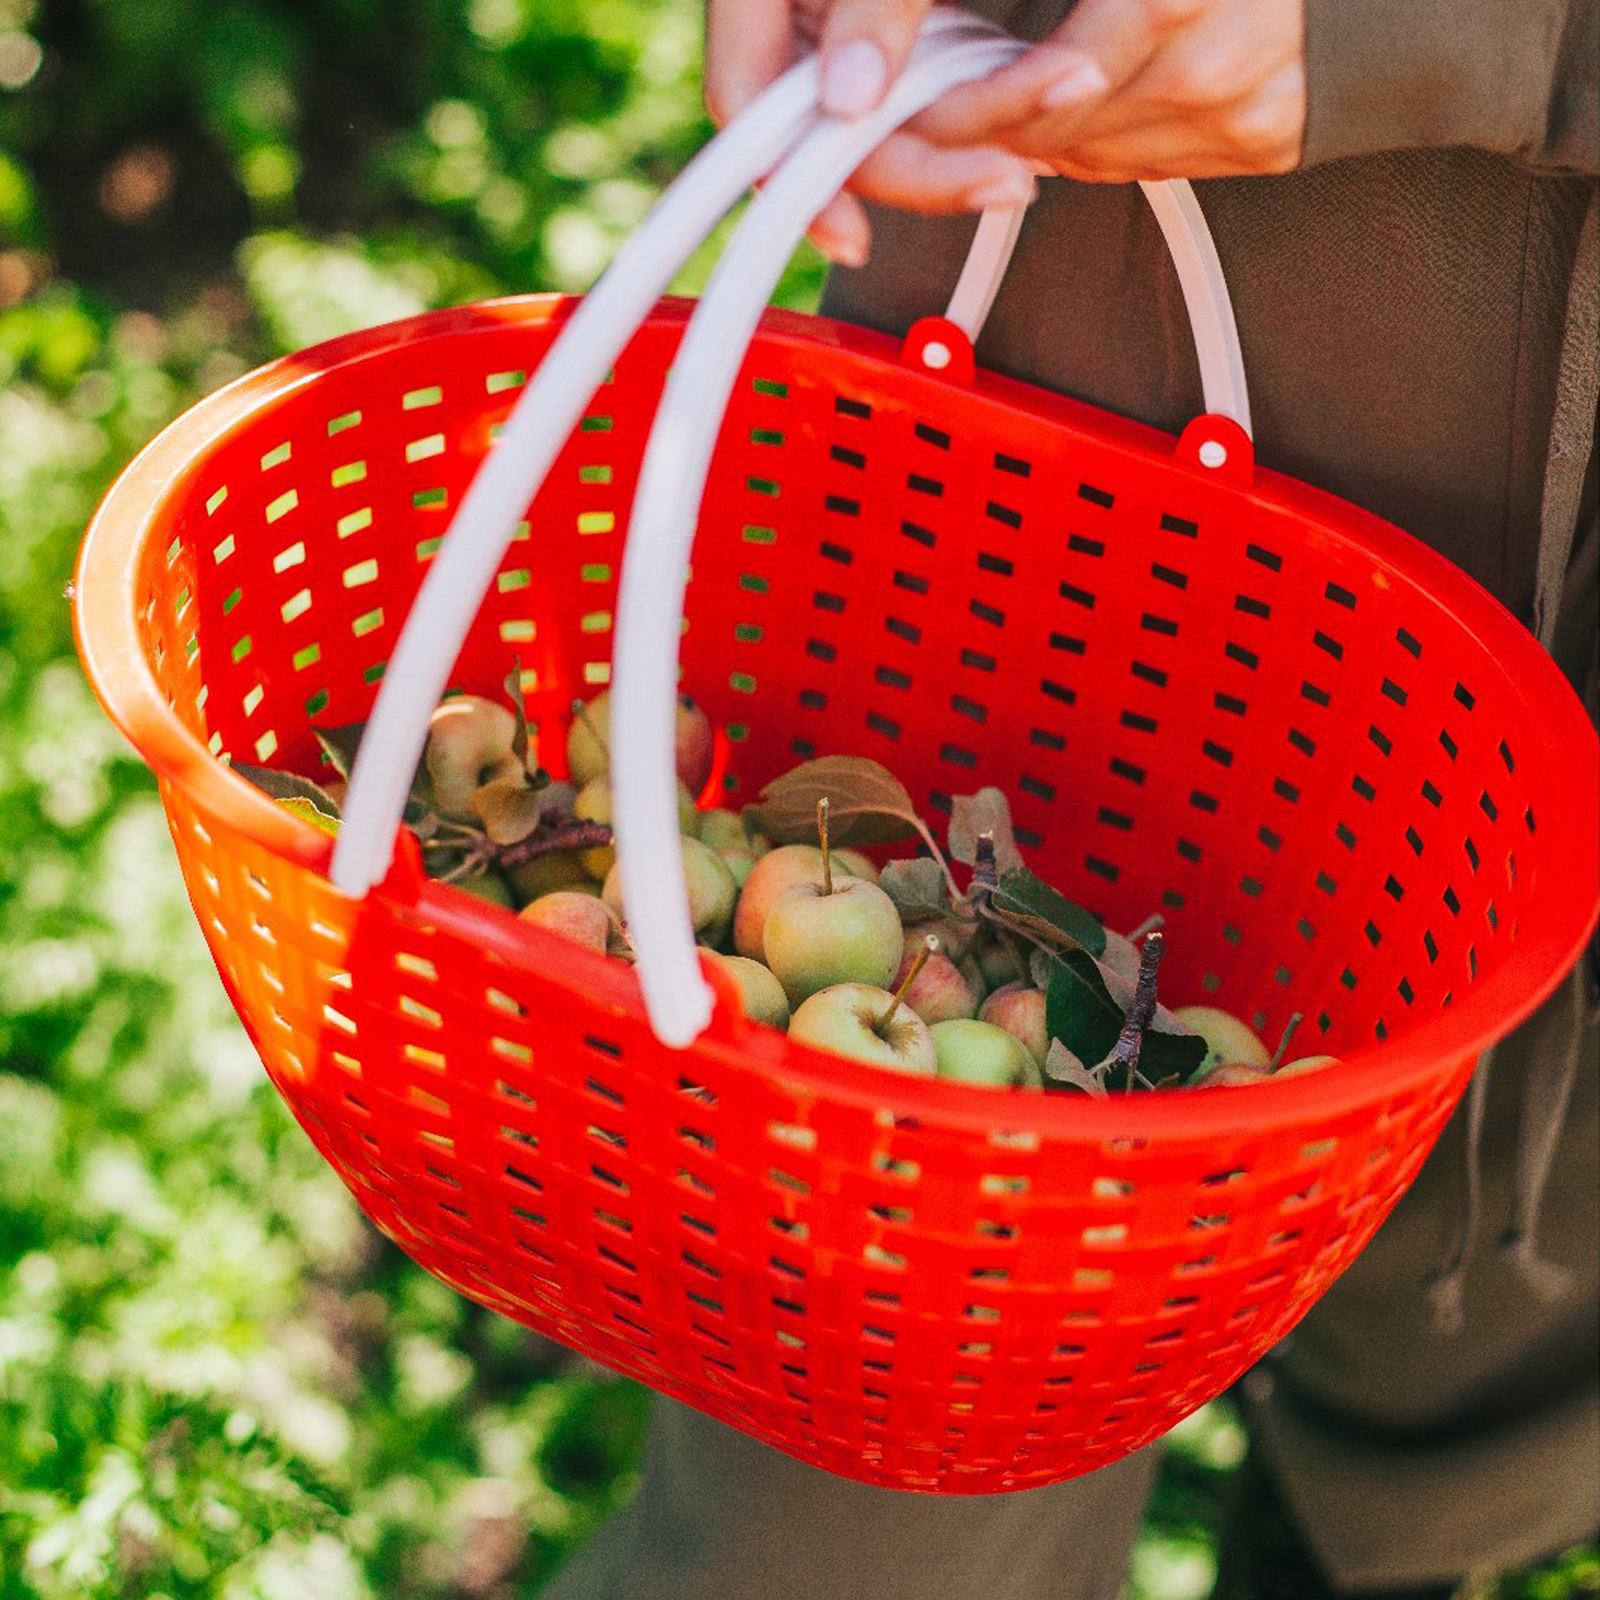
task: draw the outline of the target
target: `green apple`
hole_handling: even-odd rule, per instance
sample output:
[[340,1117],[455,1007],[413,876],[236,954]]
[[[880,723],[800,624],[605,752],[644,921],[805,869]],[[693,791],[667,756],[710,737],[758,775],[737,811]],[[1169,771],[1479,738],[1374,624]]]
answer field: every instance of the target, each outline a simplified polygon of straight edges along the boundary
[[1202,1074],[1223,1063],[1234,1063],[1263,1068],[1269,1067],[1272,1055],[1256,1032],[1235,1015],[1221,1008],[1204,1005],[1176,1007],[1173,1016],[1202,1037],[1208,1048],[1199,1070]]
[[525,904],[545,894],[563,889],[582,889],[593,893],[598,890],[598,882],[586,874],[578,851],[558,851],[539,856],[521,865],[508,869],[507,874],[518,904]]
[[925,1024],[884,989],[863,984],[845,983],[821,990],[804,1001],[795,1012],[788,1029],[789,1038],[819,1049],[901,1072],[930,1076],[936,1071],[937,1058],[930,1032]]
[[771,972],[759,962],[736,955],[726,955],[709,950],[705,953],[711,961],[733,978],[738,987],[745,1014],[750,1020],[781,1029],[787,1027],[790,1020],[790,1007],[782,986]]
[[848,875],[875,885],[879,883],[880,873],[878,867],[862,852],[848,848],[832,848],[832,858],[836,868]]
[[786,891],[775,900],[763,926],[762,941],[766,964],[785,989],[792,1005],[797,1005],[819,990],[846,982],[881,987],[890,983],[900,965],[904,933],[894,903],[878,886],[840,874],[832,878],[832,893],[823,885],[803,884]]
[[955,1081],[997,1087],[1042,1086],[1041,1068],[1027,1048],[1003,1028],[975,1019],[955,1019],[934,1024],[930,1031],[935,1046],[938,1075]]
[[972,952],[981,972],[985,988],[992,993],[1012,983],[1027,982],[1029,977],[1024,960],[1011,940],[986,935],[975,942]]
[[741,815],[725,808],[711,808],[698,814],[698,828],[694,830],[685,829],[680,831],[696,831],[699,837],[713,849],[723,854],[733,851],[750,852],[750,840]]
[[1046,1019],[1046,997],[1043,991],[1028,983],[1014,982],[997,989],[984,1003],[978,1018],[1002,1029],[1018,1040],[1042,1068],[1049,1048],[1049,1038]]
[[823,855],[818,846],[795,844],[776,848],[758,859],[743,885],[734,919],[734,945],[739,954],[757,960],[764,960],[763,930],[767,916],[779,895],[802,884],[822,885]]
[[734,879],[737,887],[742,891],[755,867],[757,858],[748,848],[736,849],[723,849],[718,852]]
[[542,896],[526,905],[519,914],[520,919],[598,953],[606,953],[612,928],[612,916],[605,904],[594,894],[570,890],[560,890]]
[[[737,891],[733,878],[718,855],[698,839],[685,837],[680,840],[692,924],[697,937],[709,945],[720,945],[725,938],[733,914]],[[602,900],[619,920],[626,920],[620,862],[610,869],[602,890]]]
[[[614,814],[614,800],[608,775],[591,779],[578,793],[573,805],[574,819],[611,826]],[[597,882],[603,882],[616,859],[614,845],[591,846],[579,853],[584,870]],[[699,815],[688,789],[680,782],[677,786],[679,832],[692,838],[697,835]]]
[[476,876],[455,881],[453,886],[488,903],[510,909],[514,908],[515,903],[511,886],[498,872],[486,871]]
[[460,695],[443,702],[432,714],[425,758],[435,804],[442,814],[463,821],[476,821],[472,800],[479,788],[493,780],[522,777],[524,769],[513,750],[517,722],[508,707],[476,695]]

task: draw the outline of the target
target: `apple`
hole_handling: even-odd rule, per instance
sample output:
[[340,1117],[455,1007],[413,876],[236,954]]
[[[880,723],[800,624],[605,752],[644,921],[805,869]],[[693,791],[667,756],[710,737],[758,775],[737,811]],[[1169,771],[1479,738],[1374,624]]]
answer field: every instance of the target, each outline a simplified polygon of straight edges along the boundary
[[937,1056],[929,1029],[914,1013],[896,1004],[895,997],[883,989],[859,983],[843,983],[818,991],[797,1008],[787,1031],[791,1039],[836,1054],[901,1072],[930,1076],[936,1071]]
[[1340,1058],[1327,1054],[1317,1054],[1296,1058],[1277,1068],[1273,1075],[1277,1077],[1316,1071],[1339,1064]]
[[742,849],[722,849],[718,853],[734,879],[737,887],[742,891],[755,867],[758,857],[747,848]]
[[1001,1028],[1018,1040],[1042,1068],[1049,1048],[1049,1038],[1046,1019],[1046,997],[1044,992],[1028,983],[1012,982],[995,991],[984,1003],[978,1015],[980,1020]]
[[[610,693],[607,689],[576,711],[567,733],[566,750],[570,780],[580,786],[610,771],[609,737]],[[679,778],[695,797],[704,789],[711,770],[714,742],[710,721],[689,695],[678,696],[675,733],[675,762]]]
[[878,867],[862,852],[848,848],[833,848],[832,853],[833,861],[840,870],[848,875],[875,885],[879,883],[880,873]]
[[757,960],[764,960],[763,928],[768,914],[779,895],[802,884],[822,884],[823,856],[819,847],[803,844],[780,846],[758,859],[743,885],[734,919],[734,944],[738,954]]
[[929,952],[914,976],[911,970],[926,950],[926,935],[918,930],[906,930],[900,964],[890,986],[899,991],[904,984],[903,1001],[928,1025],[958,1018],[971,1018],[977,1012],[980,994],[964,972],[941,950]]
[[1198,1073],[1203,1074],[1224,1063],[1236,1063],[1265,1069],[1271,1064],[1272,1056],[1256,1032],[1235,1015],[1223,1009],[1205,1005],[1192,1005],[1175,1008],[1173,1016],[1201,1036],[1208,1047]]
[[750,852],[750,839],[741,815],[725,808],[711,808],[698,814],[698,836],[713,849],[724,855],[731,851]]
[[442,814],[463,821],[476,821],[472,799],[479,787],[496,779],[521,778],[525,769],[512,750],[517,722],[508,707],[476,695],[459,695],[440,704],[432,714],[425,758],[435,803]]
[[568,890],[560,890],[538,897],[519,912],[520,919],[598,953],[606,953],[612,929],[612,916],[606,905],[594,894]]
[[487,871],[476,876],[455,881],[453,886],[472,896],[488,903],[512,910],[515,904],[512,888],[503,876],[493,871]]
[[789,1025],[790,1007],[782,986],[771,972],[759,962],[743,957],[706,950],[707,958],[733,978],[738,987],[745,1015],[751,1020],[781,1029]]
[[[603,775],[592,779],[578,792],[573,804],[574,819],[610,826],[613,822],[614,802],[609,777]],[[616,859],[614,845],[601,845],[588,848],[579,853],[584,870],[599,883],[604,881]],[[677,797],[679,830],[682,835],[692,837],[698,834],[699,815],[688,789],[680,782],[677,786]]]
[[[689,899],[691,919],[697,937],[707,944],[716,945],[725,939],[738,893],[732,876],[716,853],[696,838],[680,838],[684,876]],[[620,921],[626,918],[620,863],[612,865],[602,889],[602,900]]]
[[547,893],[563,889],[583,889],[593,893],[598,887],[598,882],[590,877],[584,869],[581,858],[582,851],[557,851],[548,853],[508,870],[507,875],[519,905],[525,904]]
[[1227,1061],[1204,1067],[1190,1081],[1193,1086],[1206,1087],[1227,1087],[1244,1086],[1269,1081],[1273,1075],[1264,1067],[1249,1063]]
[[976,940],[971,953],[979,968],[985,988],[991,993],[1013,983],[1028,982],[1029,976],[1025,962],[1012,941],[991,935]]
[[1014,1035],[995,1025],[975,1019],[954,1019],[934,1024],[930,1030],[936,1052],[938,1076],[956,1081],[995,1087],[1042,1086],[1041,1068],[1030,1052]]
[[892,981],[901,961],[903,933],[898,912],[887,894],[875,885],[842,875],[831,878],[831,885],[802,884],[779,895],[767,915],[761,935],[766,964],[781,984],[795,1006],[820,990],[845,982],[881,987]]

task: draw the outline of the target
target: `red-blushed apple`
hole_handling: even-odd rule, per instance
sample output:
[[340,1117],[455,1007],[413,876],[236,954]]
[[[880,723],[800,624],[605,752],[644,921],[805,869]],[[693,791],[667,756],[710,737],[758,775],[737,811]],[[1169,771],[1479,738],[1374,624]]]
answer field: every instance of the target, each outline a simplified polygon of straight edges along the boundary
[[612,916],[606,905],[595,895],[579,891],[561,890],[544,895],[526,905],[519,914],[520,919],[598,953],[606,953],[612,930]]
[[[566,749],[570,781],[580,786],[610,771],[609,737],[610,691],[606,690],[575,710],[567,732]],[[679,695],[675,727],[675,763],[679,778],[697,798],[709,778],[714,750],[713,733],[708,718],[690,696]]]
[[919,928],[905,931],[901,960],[890,986],[898,991],[904,983],[904,1003],[931,1026],[942,1021],[973,1017],[978,1010],[979,993],[967,976],[941,949],[927,954],[915,976],[906,983],[918,958],[924,955],[927,935]]
[[995,1025],[974,1019],[955,1019],[932,1025],[930,1032],[935,1046],[938,1076],[956,1081],[994,1087],[1038,1087],[1042,1085],[1041,1069],[1029,1051],[1014,1036]]
[[979,1013],[979,1019],[999,1027],[1017,1039],[1043,1069],[1049,1047],[1049,1038],[1046,1019],[1046,997],[1043,991],[1028,983],[1015,982],[1006,985],[988,997]]
[[1190,1080],[1191,1085],[1201,1087],[1235,1087],[1267,1082],[1273,1075],[1265,1067],[1243,1062],[1220,1062],[1214,1065],[1202,1067],[1197,1076]]
[[748,958],[707,950],[706,954],[711,961],[731,976],[738,987],[745,1014],[750,1020],[781,1029],[787,1027],[791,1016],[788,1000],[781,985],[773,974],[762,964]]
[[764,959],[763,930],[767,915],[780,894],[803,884],[821,885],[823,858],[820,848],[803,843],[779,847],[760,857],[746,879],[739,900],[734,919],[734,944],[738,954],[757,960]]
[[435,804],[440,813],[459,820],[476,821],[472,800],[478,789],[493,780],[520,777],[525,769],[513,750],[517,722],[508,707],[476,695],[460,695],[441,703],[432,714],[425,758]]
[[790,1038],[822,1050],[901,1072],[932,1076],[938,1060],[928,1027],[886,990],[868,985],[848,983],[818,991],[797,1008],[787,1030]]

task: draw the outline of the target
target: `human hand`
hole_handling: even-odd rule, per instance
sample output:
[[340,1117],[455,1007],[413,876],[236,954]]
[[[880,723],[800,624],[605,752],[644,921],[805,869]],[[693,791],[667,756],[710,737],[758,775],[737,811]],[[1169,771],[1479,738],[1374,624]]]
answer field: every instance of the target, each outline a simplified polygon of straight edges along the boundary
[[[705,93],[708,110],[720,126],[804,53],[815,49],[821,58],[821,105],[838,116],[859,117],[875,109],[905,65],[932,0],[708,0]],[[1035,194],[1034,166],[985,137],[945,137],[938,146],[909,128],[891,135],[853,175],[848,192],[835,197],[815,219],[808,233],[818,248],[836,262],[857,267],[866,261],[871,228],[856,195],[894,206],[930,213],[947,213],[1026,203]],[[969,110],[986,115],[982,102]]]
[[1072,178],[1106,182],[1282,173],[1293,169],[1300,157],[1306,113],[1304,0],[1082,0],[1048,39],[1000,71],[951,91],[911,125],[919,137],[937,146],[996,145]]

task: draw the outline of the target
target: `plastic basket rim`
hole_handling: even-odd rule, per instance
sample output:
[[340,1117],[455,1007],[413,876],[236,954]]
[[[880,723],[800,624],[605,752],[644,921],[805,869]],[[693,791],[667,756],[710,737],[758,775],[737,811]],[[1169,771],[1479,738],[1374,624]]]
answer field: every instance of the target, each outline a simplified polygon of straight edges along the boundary
[[[1347,1054],[1336,1071],[1297,1075],[1246,1095],[1225,1091],[1110,1096],[1010,1095],[1002,1103],[990,1089],[879,1071],[798,1044],[739,1015],[730,979],[710,971],[719,1002],[709,1029],[684,1057],[709,1049],[797,1090],[954,1129],[992,1130],[999,1121],[1020,1132],[1105,1139],[1270,1131],[1373,1107],[1438,1076],[1449,1064],[1479,1052],[1533,1014],[1580,958],[1600,915],[1600,837],[1584,823],[1600,810],[1600,765],[1566,761],[1559,772],[1572,803],[1540,822],[1548,848],[1593,886],[1582,907],[1521,935],[1519,954],[1436,1015]],[[366,359],[430,340],[559,324],[571,314],[580,296],[541,292],[418,314],[337,337],[265,363],[196,403],[158,432],[114,481],[88,524],[73,577],[73,622],[80,660],[100,705],[159,778],[180,788],[199,811],[249,836],[284,860],[325,876],[332,851],[328,836],[279,807],[214,756],[168,706],[143,656],[134,601],[136,573],[159,508],[182,493],[209,451],[311,382]],[[1397,527],[1330,494],[1266,469],[1254,468],[1236,491],[1324,524],[1336,512],[1340,539],[1355,540],[1431,592],[1494,658],[1516,662],[1523,702],[1530,704],[1529,679],[1550,703],[1539,709],[1551,749],[1594,747],[1596,733],[1562,673],[1511,613],[1445,557]],[[395,870],[372,895],[445,932],[455,932],[514,968],[529,961],[575,997],[645,1025],[642,997],[634,974],[417,874],[398,850]],[[1178,467],[1176,436],[982,368],[969,387],[1034,423],[1086,426],[1134,456]],[[768,309],[756,339],[808,343],[881,364],[906,365],[900,340],[815,314]],[[695,302],[672,296],[659,302],[641,327],[685,324]],[[1527,984],[1529,965],[1544,975]]]

